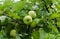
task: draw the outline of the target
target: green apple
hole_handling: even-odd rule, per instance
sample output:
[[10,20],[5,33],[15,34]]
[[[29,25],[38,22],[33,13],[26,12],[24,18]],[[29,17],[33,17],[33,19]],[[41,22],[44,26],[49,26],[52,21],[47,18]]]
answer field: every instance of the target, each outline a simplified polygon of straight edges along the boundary
[[28,14],[33,18],[37,17],[36,16],[36,12],[34,11],[29,11]]
[[23,20],[25,24],[30,24],[32,21],[32,17],[28,15],[26,16],[25,16]]
[[11,30],[10,32],[10,36],[15,37],[16,37],[16,30]]
[[39,18],[35,18],[30,25],[32,28],[36,27],[36,26],[40,21],[40,19]]
[[37,27],[36,26],[36,22],[34,21],[30,24],[31,28]]

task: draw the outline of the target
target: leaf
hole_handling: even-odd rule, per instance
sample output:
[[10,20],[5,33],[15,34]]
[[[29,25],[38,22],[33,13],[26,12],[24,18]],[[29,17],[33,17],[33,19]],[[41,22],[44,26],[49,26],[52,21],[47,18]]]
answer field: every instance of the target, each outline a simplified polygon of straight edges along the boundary
[[18,36],[16,36],[16,39],[22,39]]
[[10,6],[14,3],[10,0],[5,0],[4,2],[4,6],[5,8]]
[[3,8],[3,5],[1,3],[0,5],[0,10],[4,9]]
[[6,36],[4,39],[8,39]]
[[34,31],[32,34],[32,39],[40,39],[40,35],[39,31]]
[[44,39],[55,39],[57,37],[53,34],[48,33],[45,37],[44,35]]
[[60,14],[58,13],[54,13],[49,17],[52,19],[60,17]]
[[20,11],[18,14],[20,17],[20,19],[24,19],[22,18],[27,15],[27,12],[24,10]]
[[44,37],[48,34],[43,30],[45,29],[41,28],[39,29],[40,35],[40,39],[44,39]]
[[3,35],[1,31],[0,34],[0,38],[3,39]]
[[53,29],[51,31],[55,33],[59,33],[59,32],[56,26],[51,23],[49,23],[48,28]]
[[20,19],[20,15],[19,17],[17,13],[9,13],[10,16],[16,19]]
[[60,34],[57,34],[56,37],[56,39],[60,39]]
[[44,28],[40,28],[40,29],[33,32],[32,35],[32,39],[44,39],[44,35],[45,36],[48,34],[42,29]]
[[51,2],[51,0],[46,0],[46,4],[49,5]]
[[21,11],[19,10],[23,9],[24,5],[25,7],[26,2],[24,1],[20,1],[15,3],[12,5],[12,10],[16,12]]
[[56,18],[58,19],[56,20],[60,22],[60,18]]
[[57,25],[60,26],[60,22],[57,22]]

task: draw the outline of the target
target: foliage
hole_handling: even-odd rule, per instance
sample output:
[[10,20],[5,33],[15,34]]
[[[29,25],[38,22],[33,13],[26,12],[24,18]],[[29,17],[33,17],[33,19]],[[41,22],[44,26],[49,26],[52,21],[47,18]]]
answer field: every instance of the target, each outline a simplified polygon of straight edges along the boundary
[[0,39],[60,39],[60,0],[18,0],[20,1],[16,0],[17,1],[13,0],[0,0]]

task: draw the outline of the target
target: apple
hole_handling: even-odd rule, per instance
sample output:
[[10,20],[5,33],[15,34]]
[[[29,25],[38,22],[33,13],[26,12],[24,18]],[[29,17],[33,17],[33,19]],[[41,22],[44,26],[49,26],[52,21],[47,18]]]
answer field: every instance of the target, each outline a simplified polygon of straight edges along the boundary
[[23,20],[25,24],[30,24],[32,21],[32,17],[28,15],[24,17]]
[[34,11],[29,11],[28,14],[33,18],[37,17],[36,16],[36,12]]
[[37,26],[36,25],[40,22],[40,19],[39,18],[35,18],[30,25],[32,29],[33,28]]
[[10,36],[15,37],[16,37],[16,29],[15,31],[14,29],[10,31]]

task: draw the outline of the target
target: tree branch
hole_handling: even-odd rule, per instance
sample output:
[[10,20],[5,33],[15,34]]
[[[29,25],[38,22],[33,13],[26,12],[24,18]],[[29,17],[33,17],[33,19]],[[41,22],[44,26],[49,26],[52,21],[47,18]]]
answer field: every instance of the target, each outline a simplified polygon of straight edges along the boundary
[[18,24],[24,24],[22,22],[18,21],[12,17],[5,13],[2,14],[12,19],[12,22],[14,22]]

